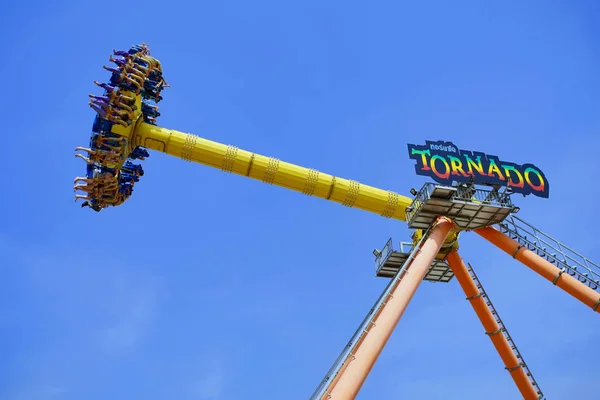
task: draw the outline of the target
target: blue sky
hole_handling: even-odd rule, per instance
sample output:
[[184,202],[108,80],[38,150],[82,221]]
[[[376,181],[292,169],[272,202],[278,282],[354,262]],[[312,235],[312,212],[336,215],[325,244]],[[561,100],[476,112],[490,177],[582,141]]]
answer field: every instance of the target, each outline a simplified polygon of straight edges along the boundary
[[[374,276],[372,249],[383,245],[391,235],[397,243],[410,237],[405,224],[155,153],[143,164],[146,173],[126,205],[96,214],[73,203],[72,179],[84,172],[84,162],[74,158],[74,147],[87,144],[93,113],[87,105],[87,94],[98,93],[92,81],[109,79],[102,67],[112,50],[145,41],[163,64],[167,81],[174,87],[165,91],[159,124],[340,176],[404,193],[423,184],[406,152],[406,144],[442,139],[519,163],[531,162],[543,169],[550,182],[550,199],[517,198],[521,217],[594,259],[600,249],[595,233],[594,204],[600,193],[597,187],[600,85],[597,17],[600,9],[596,1],[478,1],[380,2],[305,1],[149,2],[138,5],[119,2],[14,2],[0,17],[3,52],[1,113],[4,126],[2,218],[0,225],[1,320],[0,398],[10,400],[179,399],[183,400],[304,399],[310,395],[387,282]],[[365,384],[358,399],[518,399],[519,394],[456,281],[447,285],[423,283]],[[461,256],[472,263],[545,394],[554,400],[594,397],[597,361],[592,353],[600,338],[600,319],[583,305],[472,233],[462,236]]]

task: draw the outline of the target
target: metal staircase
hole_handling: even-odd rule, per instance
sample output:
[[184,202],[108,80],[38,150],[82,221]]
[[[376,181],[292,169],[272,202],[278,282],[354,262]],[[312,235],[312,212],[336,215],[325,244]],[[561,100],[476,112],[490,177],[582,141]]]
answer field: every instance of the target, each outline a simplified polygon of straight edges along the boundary
[[499,224],[501,231],[523,246],[534,252],[567,273],[594,290],[600,292],[600,266],[522,220],[514,215],[511,215]]
[[532,374],[513,340],[501,319],[478,278],[469,262],[466,266],[470,276],[476,285],[487,306],[494,317],[500,328],[500,332],[504,335],[520,364],[513,368],[515,369],[521,367],[522,367],[536,391],[538,395],[538,400],[546,400],[541,390]]

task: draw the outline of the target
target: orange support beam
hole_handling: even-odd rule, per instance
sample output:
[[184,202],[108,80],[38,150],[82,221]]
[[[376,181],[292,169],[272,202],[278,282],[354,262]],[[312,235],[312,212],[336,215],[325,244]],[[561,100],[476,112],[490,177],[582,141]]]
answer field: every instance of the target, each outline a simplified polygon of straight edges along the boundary
[[408,305],[414,295],[449,233],[455,226],[453,222],[447,218],[441,217],[436,223],[429,235],[425,240],[415,257],[407,267],[397,285],[390,293],[384,304],[379,309],[370,326],[357,346],[345,361],[345,366],[328,388],[322,399],[341,400],[352,400],[358,395],[359,391]]
[[568,274],[563,273],[563,271],[554,265],[493,227],[483,227],[485,228],[476,229],[475,232],[513,257],[527,266],[531,269],[588,306],[593,310],[600,313],[600,294]]
[[463,290],[480,320],[486,332],[500,356],[511,376],[525,400],[538,400],[538,394],[534,386],[527,376],[523,367],[501,329],[472,278],[457,251],[453,251],[447,255],[446,259],[456,278]]

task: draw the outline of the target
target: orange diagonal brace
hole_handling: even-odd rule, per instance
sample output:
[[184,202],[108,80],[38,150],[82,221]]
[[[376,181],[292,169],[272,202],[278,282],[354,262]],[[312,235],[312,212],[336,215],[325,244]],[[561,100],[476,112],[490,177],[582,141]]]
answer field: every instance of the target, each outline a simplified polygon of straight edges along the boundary
[[455,226],[453,222],[445,217],[441,217],[436,222],[429,236],[425,240],[415,257],[409,265],[398,284],[389,294],[389,298],[381,307],[378,314],[363,339],[356,347],[353,354],[349,354],[346,360],[346,366],[340,371],[338,376],[332,383],[328,389],[329,394],[325,394],[321,399],[340,400],[351,400],[355,398],[384,347],[426,274],[431,264],[435,258],[449,233]]
[[527,376],[525,370],[515,354],[496,320],[485,302],[485,301],[462,260],[457,251],[453,251],[447,255],[446,259],[453,272],[480,320],[486,332],[500,356],[511,376],[525,400],[534,400],[538,399],[538,394],[532,383]]
[[563,273],[559,268],[498,230],[492,227],[486,227],[475,230],[478,234],[539,274],[585,304],[590,307],[595,311],[600,313],[600,294],[568,274]]

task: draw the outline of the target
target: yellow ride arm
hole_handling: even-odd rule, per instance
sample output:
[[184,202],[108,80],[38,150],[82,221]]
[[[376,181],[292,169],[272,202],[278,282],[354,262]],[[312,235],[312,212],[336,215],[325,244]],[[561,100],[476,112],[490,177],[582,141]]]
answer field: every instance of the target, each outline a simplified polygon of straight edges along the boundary
[[135,146],[141,146],[166,153],[188,161],[192,161],[229,172],[245,176],[313,196],[333,201],[348,207],[352,207],[378,214],[384,217],[406,221],[406,208],[411,204],[412,199],[393,192],[365,185],[358,182],[341,178],[261,155],[201,138],[195,135],[179,132],[140,122],[134,131],[132,140]]

